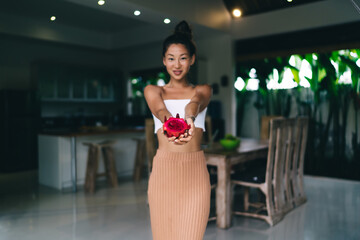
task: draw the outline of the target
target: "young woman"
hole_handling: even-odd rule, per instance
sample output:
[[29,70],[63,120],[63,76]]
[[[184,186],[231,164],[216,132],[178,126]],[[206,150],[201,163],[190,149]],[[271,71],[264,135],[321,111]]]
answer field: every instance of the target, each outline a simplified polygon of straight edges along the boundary
[[[203,131],[205,131],[205,119],[206,111],[212,92],[210,86],[206,85],[192,86],[187,79],[187,75],[191,66],[195,63],[196,48],[192,38],[192,32],[187,22],[183,21],[176,26],[174,34],[166,38],[163,44],[163,62],[170,77],[169,83],[162,87],[151,85],[146,86],[144,93],[148,105],[154,117],[155,127],[159,145],[153,161],[153,168],[149,179],[148,194],[153,240],[202,240],[208,221],[210,205],[210,184],[208,171],[206,165],[204,154],[200,147]],[[168,138],[164,133],[162,127],[164,118],[175,117],[178,112],[192,128],[178,138],[172,137]]]

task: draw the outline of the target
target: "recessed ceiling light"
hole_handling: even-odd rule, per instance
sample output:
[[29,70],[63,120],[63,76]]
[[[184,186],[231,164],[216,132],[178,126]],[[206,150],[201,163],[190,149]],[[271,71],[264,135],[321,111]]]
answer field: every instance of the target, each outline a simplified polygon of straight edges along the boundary
[[236,17],[240,17],[242,14],[241,10],[237,8],[238,9],[234,9],[232,12],[233,16]]
[[56,20],[56,16],[51,16],[50,19],[51,21],[55,21]]
[[292,2],[294,0],[287,0],[287,2]]
[[138,16],[142,13],[138,10],[135,10],[134,13],[135,16]]
[[168,24],[172,21],[170,19],[166,18],[165,17],[164,22],[166,24]]
[[99,5],[101,6],[105,4],[105,0],[99,0],[98,2],[98,6]]

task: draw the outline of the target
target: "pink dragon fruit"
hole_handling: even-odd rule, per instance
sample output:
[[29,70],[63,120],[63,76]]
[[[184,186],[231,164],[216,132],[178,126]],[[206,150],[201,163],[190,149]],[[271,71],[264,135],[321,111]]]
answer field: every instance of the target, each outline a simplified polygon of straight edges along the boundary
[[165,116],[163,127],[164,133],[167,137],[171,137],[175,136],[177,139],[182,133],[183,135],[186,131],[186,130],[190,129],[190,125],[186,123],[186,121],[182,118],[179,117],[179,114],[177,114],[176,117],[177,118],[171,117],[168,119],[167,120]]

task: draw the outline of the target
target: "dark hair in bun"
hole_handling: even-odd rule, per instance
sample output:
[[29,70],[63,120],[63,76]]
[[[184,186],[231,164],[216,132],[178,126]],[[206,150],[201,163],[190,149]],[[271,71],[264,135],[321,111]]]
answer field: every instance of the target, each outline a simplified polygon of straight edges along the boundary
[[163,43],[163,56],[165,56],[165,54],[171,44],[182,44],[186,47],[188,51],[190,56],[193,56],[196,52],[196,47],[194,41],[193,43],[192,35],[192,31],[190,27],[186,21],[182,21],[176,25],[174,33],[166,38]]

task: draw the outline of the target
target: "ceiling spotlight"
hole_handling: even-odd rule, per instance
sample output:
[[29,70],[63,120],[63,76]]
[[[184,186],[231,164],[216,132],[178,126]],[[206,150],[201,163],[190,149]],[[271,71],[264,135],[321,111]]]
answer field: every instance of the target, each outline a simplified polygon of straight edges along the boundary
[[287,2],[292,2],[294,0],[287,0]]
[[101,6],[105,4],[105,0],[99,0],[98,2],[98,6],[99,5]]
[[234,9],[232,12],[233,16],[238,18],[238,16],[239,18],[242,14],[241,10],[237,8],[238,9]]
[[164,22],[165,24],[169,24],[171,22],[170,19],[166,18],[165,17]]
[[138,16],[142,13],[138,10],[135,10],[134,13],[135,16]]
[[55,21],[56,20],[56,16],[51,16],[50,19],[51,21]]

